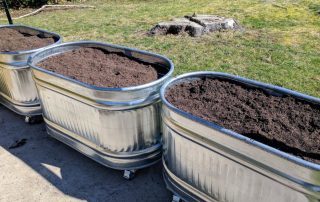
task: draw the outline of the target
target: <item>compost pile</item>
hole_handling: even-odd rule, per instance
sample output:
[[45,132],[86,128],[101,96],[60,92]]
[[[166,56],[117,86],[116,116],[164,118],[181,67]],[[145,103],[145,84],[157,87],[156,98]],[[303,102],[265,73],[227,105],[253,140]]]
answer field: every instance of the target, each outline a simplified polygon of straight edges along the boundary
[[117,53],[111,53],[95,48],[79,48],[65,53],[50,57],[36,65],[51,71],[58,73],[85,83],[100,87],[125,87],[141,85],[154,81],[158,79],[158,74],[156,66],[155,66],[141,62]]
[[47,46],[54,43],[55,39],[51,37],[47,38],[41,35],[32,35],[25,33],[20,32],[17,30],[9,28],[0,28],[0,52],[9,52],[20,51],[36,49]]
[[176,84],[169,88],[165,96],[168,101],[180,109],[209,121],[266,144],[283,151],[297,156],[303,159],[316,163],[320,163],[320,106],[302,101],[289,96],[285,97],[279,97],[271,95],[257,88],[249,88],[229,80],[220,79],[202,78]]

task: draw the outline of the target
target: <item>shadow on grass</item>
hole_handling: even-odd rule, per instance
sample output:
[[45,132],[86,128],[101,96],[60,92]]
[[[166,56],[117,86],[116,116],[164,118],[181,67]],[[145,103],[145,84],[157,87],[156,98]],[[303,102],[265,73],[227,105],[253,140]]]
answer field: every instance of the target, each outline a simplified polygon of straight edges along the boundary
[[[162,169],[160,163],[152,167],[138,171],[137,175],[133,180],[129,181],[122,177],[122,172],[104,167],[69,147],[47,135],[44,123],[33,125],[24,124],[23,118],[6,109],[0,105],[0,146],[16,157],[21,160],[66,195],[79,199],[90,201],[169,201],[171,195],[166,189],[162,177]],[[9,149],[14,143],[25,138],[25,144],[15,148]],[[60,174],[51,171],[48,166],[60,168]],[[10,183],[14,183],[14,179],[8,179]],[[25,190],[17,190],[18,195]],[[13,168],[12,172],[20,172]],[[0,172],[4,172],[2,169],[0,165]],[[45,188],[40,187],[40,189],[45,191]],[[25,176],[27,182],[29,176]]]

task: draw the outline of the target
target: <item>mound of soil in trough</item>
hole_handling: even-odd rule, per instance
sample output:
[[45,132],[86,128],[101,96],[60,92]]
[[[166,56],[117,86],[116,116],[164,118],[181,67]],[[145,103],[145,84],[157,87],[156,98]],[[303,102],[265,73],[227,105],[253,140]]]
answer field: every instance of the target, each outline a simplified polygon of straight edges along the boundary
[[49,70],[58,73],[88,84],[101,87],[125,87],[141,85],[154,81],[158,79],[158,73],[156,67],[149,64],[145,64],[120,54],[110,53],[104,51],[96,48],[79,48],[65,53],[50,57],[36,65]]
[[0,52],[11,52],[18,51],[31,50],[47,46],[54,43],[55,39],[51,37],[49,38],[44,38],[43,36],[39,35],[32,35],[25,33],[20,32],[14,29],[8,28],[0,28]]
[[271,95],[259,89],[247,87],[235,82],[222,79],[203,78],[179,83],[169,88],[165,95],[167,100],[175,106],[182,110],[236,132],[283,151],[297,156],[303,159],[316,163],[320,163],[320,106],[302,101],[289,96],[285,97],[279,97]]

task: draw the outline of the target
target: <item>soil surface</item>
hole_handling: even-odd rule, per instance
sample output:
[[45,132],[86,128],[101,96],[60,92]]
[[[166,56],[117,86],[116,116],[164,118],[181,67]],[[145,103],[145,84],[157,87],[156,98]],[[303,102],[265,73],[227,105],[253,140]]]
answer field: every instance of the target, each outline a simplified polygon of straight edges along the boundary
[[165,96],[168,101],[180,109],[231,130],[283,151],[297,156],[303,159],[320,164],[320,106],[302,101],[289,96],[283,97],[279,97],[271,95],[264,91],[259,89],[246,87],[238,83],[222,79],[201,78],[176,84],[169,88]]
[[149,64],[145,64],[122,55],[113,53],[109,53],[96,48],[79,48],[65,53],[50,57],[36,65],[49,70],[58,73],[88,84],[101,87],[125,87],[141,85],[157,80],[160,76],[158,73],[157,68]]
[[9,52],[20,51],[37,49],[43,47],[47,46],[54,43],[56,39],[49,37],[51,38],[44,38],[43,36],[39,35],[32,35],[20,32],[17,30],[9,28],[0,28],[0,52]]

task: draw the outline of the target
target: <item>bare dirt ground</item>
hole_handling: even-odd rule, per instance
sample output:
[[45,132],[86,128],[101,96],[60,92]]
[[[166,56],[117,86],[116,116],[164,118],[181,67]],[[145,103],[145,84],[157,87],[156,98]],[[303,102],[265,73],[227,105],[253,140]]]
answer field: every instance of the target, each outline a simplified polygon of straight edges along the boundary
[[[122,177],[122,172],[107,168],[95,162],[69,147],[47,135],[44,124],[30,125],[24,123],[23,117],[17,115],[0,105],[0,201],[168,201],[172,198],[170,192],[166,190],[162,177],[162,171],[161,164],[138,171],[137,175],[133,180],[129,181]],[[26,138],[26,143],[20,147],[8,149],[18,141]]]

